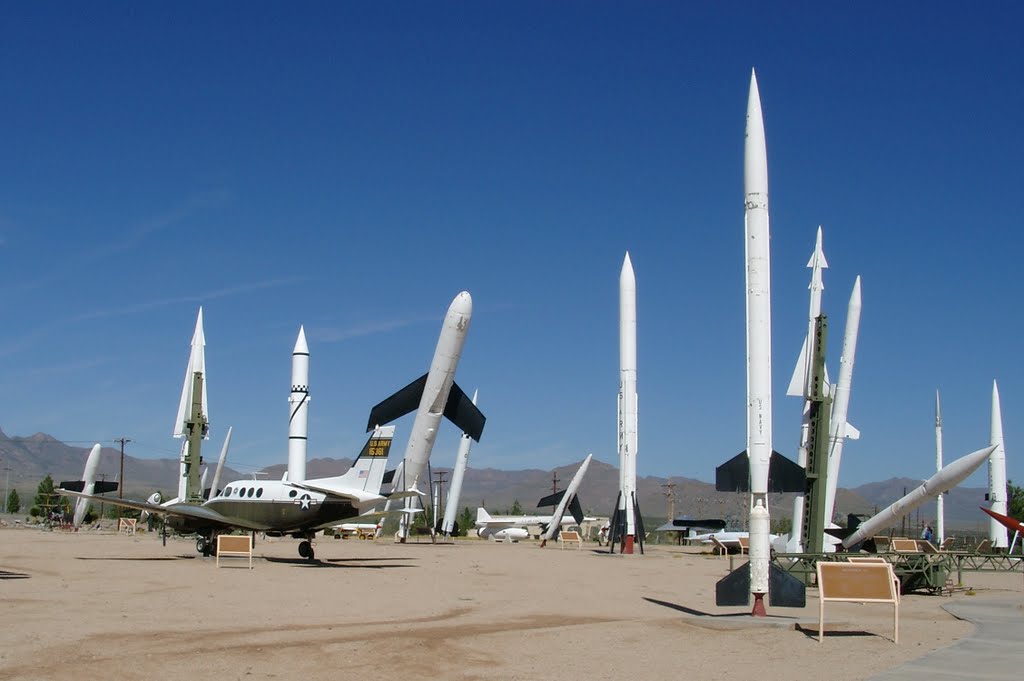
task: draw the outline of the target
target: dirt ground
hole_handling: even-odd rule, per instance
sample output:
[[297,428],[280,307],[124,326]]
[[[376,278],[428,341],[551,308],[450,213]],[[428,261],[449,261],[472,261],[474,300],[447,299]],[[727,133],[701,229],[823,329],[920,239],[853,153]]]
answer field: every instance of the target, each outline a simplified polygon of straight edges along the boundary
[[714,616],[738,612],[714,606],[714,583],[727,573],[730,560],[676,547],[649,547],[645,556],[610,555],[590,549],[539,548],[536,543],[499,544],[475,540],[444,544],[322,539],[313,563],[298,558],[294,539],[258,540],[254,570],[245,569],[243,559],[229,559],[223,568],[195,553],[193,539],[169,539],[165,547],[155,534],[129,536],[103,532],[47,532],[34,529],[0,529],[0,581],[4,618],[0,636],[0,679],[173,678],[197,674],[218,679],[299,678],[559,679],[710,678],[726,673],[742,678],[792,680],[795,670],[820,669],[825,659],[829,679],[861,679],[948,645],[973,629],[940,609],[952,598],[1010,598],[1024,602],[1022,574],[964,573],[977,595],[905,595],[900,609],[900,644],[892,643],[892,607],[878,604],[829,604],[825,614],[829,635],[820,646],[816,638],[818,604],[816,590],[810,588],[805,610],[769,609],[769,621]]

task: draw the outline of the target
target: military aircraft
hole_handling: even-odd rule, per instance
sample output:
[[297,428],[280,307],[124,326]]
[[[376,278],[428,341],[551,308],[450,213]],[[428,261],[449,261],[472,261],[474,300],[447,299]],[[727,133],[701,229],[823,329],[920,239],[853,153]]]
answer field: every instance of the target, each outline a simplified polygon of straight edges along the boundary
[[[101,497],[69,489],[58,489],[61,494],[89,499],[101,499],[107,503],[165,516],[169,527],[199,534],[197,550],[207,556],[214,550],[217,535],[235,530],[259,531],[271,536],[290,536],[304,540],[298,546],[299,555],[310,560],[315,558],[311,540],[319,530],[330,528],[349,518],[356,522],[374,522],[382,515],[368,511],[387,498],[380,493],[395,426],[383,426],[375,429],[352,466],[344,475],[299,481],[265,481],[241,480],[230,483],[202,504],[174,503],[165,506],[149,502]],[[394,496],[404,496],[407,492],[399,492]]]

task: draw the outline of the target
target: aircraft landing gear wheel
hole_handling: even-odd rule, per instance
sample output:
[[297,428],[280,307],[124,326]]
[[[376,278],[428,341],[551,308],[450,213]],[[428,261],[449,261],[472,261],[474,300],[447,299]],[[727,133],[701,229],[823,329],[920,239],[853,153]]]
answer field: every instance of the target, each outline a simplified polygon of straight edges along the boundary
[[205,556],[209,555],[209,548],[207,540],[203,537],[199,537],[196,541],[196,551]]
[[298,547],[298,551],[300,556],[311,561],[315,558],[314,550],[311,543],[307,540],[303,540]]

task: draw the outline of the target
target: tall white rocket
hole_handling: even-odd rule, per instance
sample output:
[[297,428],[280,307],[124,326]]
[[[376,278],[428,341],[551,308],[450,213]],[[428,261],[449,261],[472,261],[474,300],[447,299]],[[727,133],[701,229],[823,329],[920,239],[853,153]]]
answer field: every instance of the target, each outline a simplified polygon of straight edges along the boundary
[[[991,432],[990,445],[995,447],[989,458],[989,490],[990,510],[1005,516],[1007,512],[1007,485],[1005,455],[1000,398],[996,381],[994,379],[992,395]],[[989,537],[994,548],[1005,548],[1009,546],[1007,528],[995,519],[990,517]]]
[[[469,434],[465,433],[461,436],[448,496],[442,522],[441,533],[449,537],[454,529],[465,471],[468,465],[468,458],[471,450],[472,438]],[[472,402],[477,405],[478,391],[474,391]]]
[[[821,313],[821,301],[824,288],[822,270],[828,267],[822,247],[822,228],[818,226],[815,247],[807,265],[812,271],[811,280],[809,284],[810,296],[808,323],[808,329],[786,395],[804,398],[804,404],[797,461],[800,466],[806,468],[808,459],[808,446],[811,416],[810,401],[811,362],[814,356],[813,347],[815,339],[815,321]],[[794,497],[792,523],[787,551],[799,553],[803,551],[801,540],[804,509],[804,496],[797,493]],[[828,380],[826,371],[826,384]]]
[[[940,471],[943,467],[942,434],[942,423],[939,392],[936,389],[935,416],[936,458],[936,472]],[[936,497],[936,536],[937,540],[940,545],[944,542],[944,503],[943,492]]]
[[309,351],[303,327],[301,325],[292,356],[292,369],[291,392],[289,398],[289,409],[288,480],[292,482],[304,482],[306,477],[309,393],[308,389],[309,373]]
[[861,280],[859,275],[855,280],[849,301],[838,378],[831,390],[832,402],[829,432],[828,469],[825,504],[825,514],[826,524],[833,521],[835,501],[842,455],[846,439],[859,439],[860,432],[848,422],[848,412],[862,305]]
[[636,463],[638,436],[637,349],[636,280],[628,251],[625,256],[620,275],[620,387],[618,399],[618,443],[620,462],[620,486],[619,509],[624,515],[626,526],[623,553],[632,554],[636,532],[635,504],[636,482]]
[[[203,374],[201,402],[203,414],[209,419],[207,395],[207,376],[205,368],[205,338],[203,322],[203,308],[199,307],[196,324],[190,347],[190,353],[185,374],[179,405],[172,437],[183,439],[179,465],[179,479],[177,499],[182,500],[188,498],[186,460],[189,445],[186,423],[190,417],[193,400],[193,384],[194,373],[198,372]],[[204,439],[208,439],[208,434],[204,434]]]
[[746,323],[747,341],[747,449],[750,479],[750,513],[749,536],[750,591],[755,600],[754,613],[763,614],[764,596],[768,593],[770,556],[769,537],[770,520],[767,500],[769,468],[772,452],[771,316],[769,225],[767,160],[763,117],[756,75],[752,70],[749,90],[744,151]]

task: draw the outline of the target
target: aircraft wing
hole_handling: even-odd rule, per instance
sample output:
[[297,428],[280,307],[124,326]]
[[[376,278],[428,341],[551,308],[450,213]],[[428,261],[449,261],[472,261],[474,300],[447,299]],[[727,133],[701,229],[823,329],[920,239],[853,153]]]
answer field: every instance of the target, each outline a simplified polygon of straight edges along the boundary
[[59,493],[66,496],[72,496],[160,515],[169,515],[206,521],[215,524],[220,524],[226,527],[254,530],[264,530],[264,526],[254,526],[238,519],[229,519],[214,511],[199,505],[180,503],[176,503],[165,506],[144,501],[139,501],[127,499],[119,499],[94,495],[89,495],[71,490],[57,489]]

